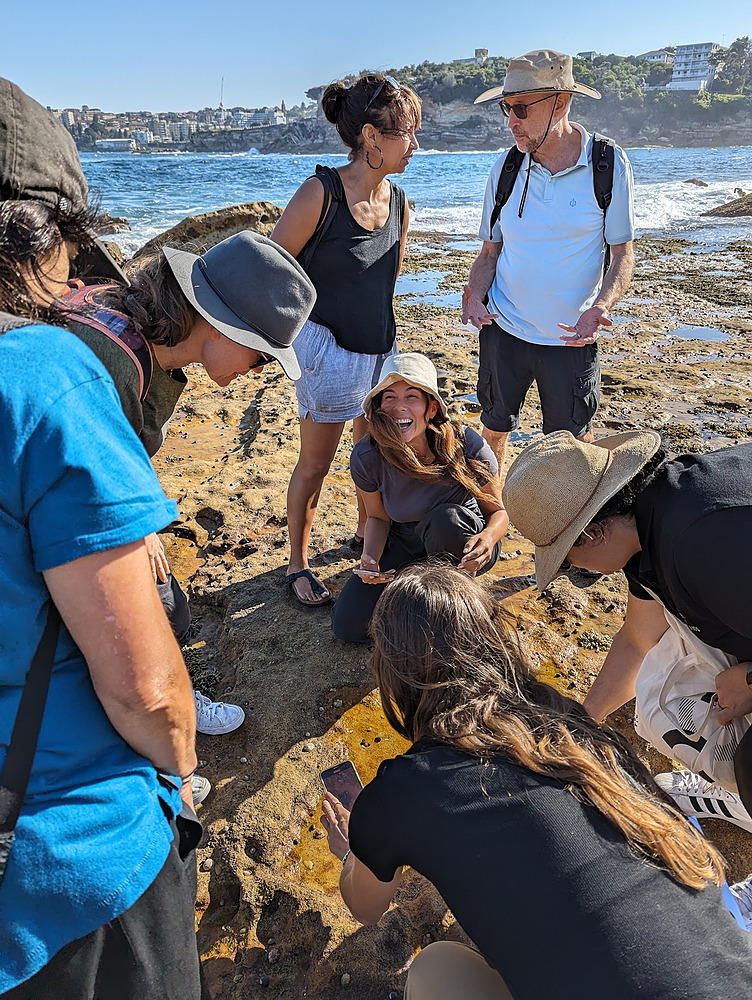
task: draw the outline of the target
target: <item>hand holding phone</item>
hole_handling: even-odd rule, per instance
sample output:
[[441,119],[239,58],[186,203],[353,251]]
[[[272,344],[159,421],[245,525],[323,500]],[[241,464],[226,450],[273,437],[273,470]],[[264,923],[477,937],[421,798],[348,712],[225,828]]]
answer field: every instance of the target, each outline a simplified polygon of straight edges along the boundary
[[362,783],[353,764],[348,760],[334,766],[321,772],[321,777],[325,790],[335,797],[349,812],[363,787]]

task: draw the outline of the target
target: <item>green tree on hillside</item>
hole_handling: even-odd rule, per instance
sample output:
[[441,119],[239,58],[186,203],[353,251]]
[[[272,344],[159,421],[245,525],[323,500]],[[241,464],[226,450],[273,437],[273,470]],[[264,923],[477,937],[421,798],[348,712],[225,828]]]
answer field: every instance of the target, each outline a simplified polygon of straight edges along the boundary
[[712,84],[712,90],[716,92],[734,94],[746,94],[752,92],[752,46],[748,35],[737,39],[726,49],[711,57],[711,61],[719,67],[718,72]]

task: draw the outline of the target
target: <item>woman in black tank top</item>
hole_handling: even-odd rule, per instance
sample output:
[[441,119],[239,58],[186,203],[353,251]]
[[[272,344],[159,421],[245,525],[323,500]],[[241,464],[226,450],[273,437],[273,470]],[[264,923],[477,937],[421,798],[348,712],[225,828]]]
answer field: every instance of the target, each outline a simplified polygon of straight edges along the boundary
[[[414,92],[390,77],[365,73],[349,88],[340,81],[325,88],[321,106],[349,150],[347,165],[335,170],[318,167],[316,176],[308,178],[293,196],[273,232],[271,238],[299,259],[317,289],[317,303],[294,345],[302,373],[296,384],[299,408],[301,445],[299,458],[288,487],[287,510],[291,549],[287,580],[299,603],[312,607],[330,602],[332,596],[308,568],[309,538],[321,487],[340,441],[345,422],[352,419],[354,442],[367,432],[359,403],[378,380],[383,360],[394,351],[395,327],[392,298],[404,251],[409,216],[403,190],[386,179],[388,174],[403,173],[418,144],[414,134],[420,126],[420,102]],[[358,496],[358,528],[351,545],[361,547],[366,515]]]

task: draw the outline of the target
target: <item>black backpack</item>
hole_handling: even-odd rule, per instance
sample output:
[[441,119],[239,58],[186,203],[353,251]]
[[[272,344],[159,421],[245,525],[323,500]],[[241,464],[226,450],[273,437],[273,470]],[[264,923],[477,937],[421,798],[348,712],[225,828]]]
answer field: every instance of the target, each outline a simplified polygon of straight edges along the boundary
[[[596,200],[604,215],[604,229],[605,227],[605,214],[611,202],[614,172],[615,144],[612,139],[595,133],[592,138],[593,145],[592,154],[593,187]],[[520,151],[515,144],[508,150],[499,177],[495,199],[495,205],[491,215],[489,234],[491,234],[503,207],[510,198],[518,173],[527,154]],[[610,256],[608,244],[606,244],[606,253],[604,271],[608,267]]]

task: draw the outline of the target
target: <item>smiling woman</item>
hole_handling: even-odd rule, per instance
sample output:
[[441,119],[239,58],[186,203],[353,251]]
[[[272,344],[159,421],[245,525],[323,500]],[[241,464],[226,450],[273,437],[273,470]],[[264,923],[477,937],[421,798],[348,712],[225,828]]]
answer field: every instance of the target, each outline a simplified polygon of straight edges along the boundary
[[372,612],[385,585],[394,579],[395,570],[433,555],[444,556],[469,575],[487,572],[499,558],[502,538],[509,521],[501,501],[497,463],[489,446],[472,430],[450,419],[438,390],[436,369],[428,357],[414,353],[396,354],[383,365],[381,382],[368,393],[363,404],[370,433],[357,442],[350,459],[354,484],[362,491],[367,515],[361,564],[340,595],[331,621],[334,634],[343,641],[366,642]]

